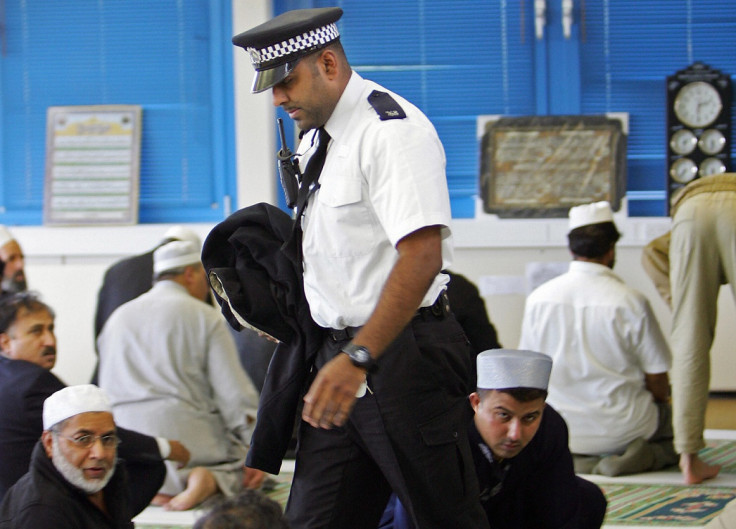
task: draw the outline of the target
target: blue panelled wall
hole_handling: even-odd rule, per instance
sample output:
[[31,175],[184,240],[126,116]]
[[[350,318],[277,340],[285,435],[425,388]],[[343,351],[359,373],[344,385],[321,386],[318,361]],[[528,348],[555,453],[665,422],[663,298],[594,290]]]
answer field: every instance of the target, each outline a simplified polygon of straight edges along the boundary
[[[274,13],[296,8],[338,5],[346,11],[339,25],[350,61],[357,71],[406,97],[423,109],[435,124],[446,149],[454,217],[473,217],[478,190],[478,146],[475,123],[478,115],[504,115],[629,113],[627,192],[630,216],[666,215],[665,78],[698,60],[732,75],[736,74],[736,1],[730,0],[574,0],[570,38],[563,34],[561,0],[548,0],[543,35],[536,39],[533,0],[274,0]],[[139,104],[143,106],[140,222],[205,222],[223,219],[228,197],[235,197],[231,0],[55,0],[3,0],[0,27],[0,224],[40,224],[42,220],[46,107],[60,105],[103,104]]]
[[629,113],[627,194],[630,216],[666,216],[666,102],[665,79],[697,60],[735,76],[736,68],[736,1],[728,0],[574,0],[570,38],[563,34],[562,0],[548,0],[543,35],[536,39],[533,0],[466,1],[462,0],[314,0],[274,0],[276,14],[292,8],[339,6],[346,12],[338,24],[349,59],[356,70],[408,98],[425,111],[436,126],[446,150],[454,217],[473,217],[478,184],[478,143],[475,136],[477,115],[521,115]]
[[40,224],[42,220],[47,106],[131,104],[143,106],[140,184],[140,222],[201,222],[222,220],[230,198],[236,196],[232,72],[232,13],[230,0],[100,0],[93,2],[78,0],[3,0],[0,12],[1,51],[0,64],[0,224]]

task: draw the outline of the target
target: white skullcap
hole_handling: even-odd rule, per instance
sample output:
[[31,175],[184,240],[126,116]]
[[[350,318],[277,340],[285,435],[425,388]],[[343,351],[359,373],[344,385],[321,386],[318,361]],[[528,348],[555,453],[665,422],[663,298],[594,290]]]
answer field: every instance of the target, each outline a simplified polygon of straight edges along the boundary
[[54,393],[44,401],[43,412],[43,430],[48,430],[57,423],[81,413],[94,412],[107,412],[112,413],[112,407],[106,393],[98,387],[92,384],[69,386]]
[[16,240],[15,239],[14,237],[4,225],[0,225],[0,247],[4,246],[6,244],[12,240]]
[[569,212],[569,231],[582,226],[607,222],[613,222],[613,215],[610,204],[606,201],[598,202],[572,207]]
[[552,364],[552,358],[542,353],[524,350],[492,349],[480,353],[477,357],[477,388],[482,389],[503,389],[524,387],[547,390]]
[[201,242],[199,236],[193,231],[180,225],[176,225],[168,229],[164,234],[163,239],[174,239],[182,241],[189,241],[193,243],[197,248],[201,248]]
[[156,249],[153,256],[154,262],[153,272],[157,275],[163,272],[190,265],[202,262],[199,249],[195,244],[190,241],[180,241],[176,240],[165,244]]

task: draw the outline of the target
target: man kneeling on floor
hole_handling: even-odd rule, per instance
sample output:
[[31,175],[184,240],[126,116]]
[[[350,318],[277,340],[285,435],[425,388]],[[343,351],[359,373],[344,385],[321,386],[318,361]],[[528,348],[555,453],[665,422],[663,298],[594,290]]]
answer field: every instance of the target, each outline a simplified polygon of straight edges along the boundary
[[43,411],[43,434],[33,453],[30,470],[7,493],[0,508],[0,528],[33,528],[52,527],[56,529],[117,529],[134,527],[128,501],[125,470],[118,464],[117,455],[118,439],[111,406],[105,392],[94,385],[68,386],[45,399]]
[[[572,458],[568,445],[568,429],[562,417],[545,402],[552,363],[550,356],[531,351],[496,349],[482,352],[477,358],[477,391],[470,395],[470,402],[475,412],[474,420],[469,429],[469,438],[481,492],[480,500],[493,529],[599,529],[603,523],[607,502],[601,490],[594,484],[575,475]],[[384,517],[382,528],[409,529],[401,505],[396,502],[393,525],[386,525]]]

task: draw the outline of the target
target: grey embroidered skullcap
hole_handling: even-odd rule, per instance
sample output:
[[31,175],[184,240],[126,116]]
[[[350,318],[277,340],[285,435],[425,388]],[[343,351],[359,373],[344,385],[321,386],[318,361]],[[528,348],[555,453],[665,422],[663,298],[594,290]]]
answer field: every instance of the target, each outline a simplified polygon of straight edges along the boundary
[[552,365],[552,358],[542,353],[524,350],[498,349],[492,349],[480,353],[477,357],[477,389],[505,389],[522,387],[527,388],[547,389]]

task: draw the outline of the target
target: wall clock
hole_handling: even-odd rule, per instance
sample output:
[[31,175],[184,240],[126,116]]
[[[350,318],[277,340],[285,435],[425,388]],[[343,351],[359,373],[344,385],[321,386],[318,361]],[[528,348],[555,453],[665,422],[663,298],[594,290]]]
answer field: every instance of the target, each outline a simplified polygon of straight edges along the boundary
[[730,152],[731,124],[731,105],[732,97],[730,76],[697,61],[687,68],[667,77],[667,196],[668,212],[673,193],[694,179],[732,170]]

